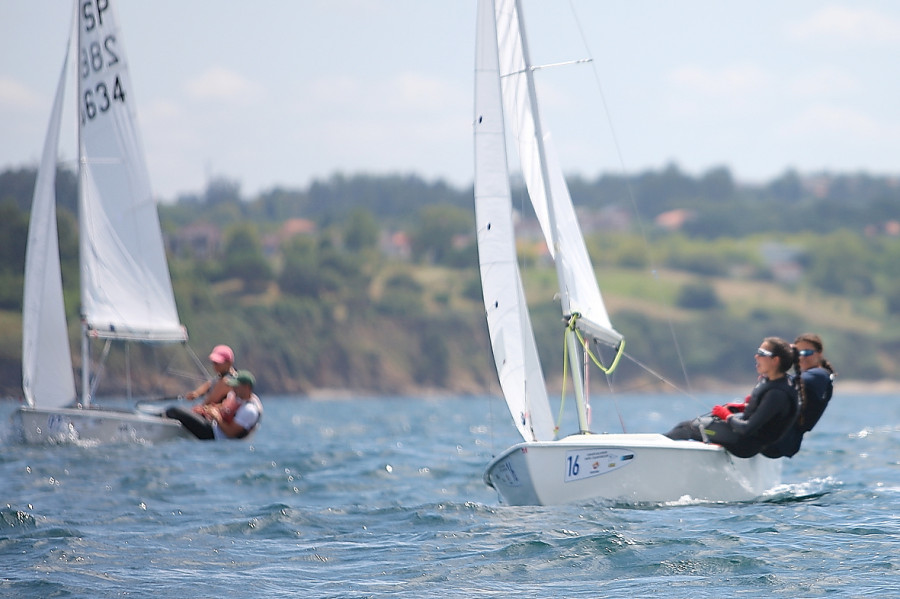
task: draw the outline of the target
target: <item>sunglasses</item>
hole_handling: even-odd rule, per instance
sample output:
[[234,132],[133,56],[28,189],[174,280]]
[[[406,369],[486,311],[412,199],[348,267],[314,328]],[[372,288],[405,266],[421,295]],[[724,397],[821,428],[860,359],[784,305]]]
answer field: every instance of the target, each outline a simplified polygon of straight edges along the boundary
[[798,350],[798,355],[801,357],[808,357],[816,353],[815,350],[811,349],[805,349],[801,350]]
[[765,349],[761,347],[756,350],[756,355],[759,356],[768,357],[772,357],[774,356],[774,352]]

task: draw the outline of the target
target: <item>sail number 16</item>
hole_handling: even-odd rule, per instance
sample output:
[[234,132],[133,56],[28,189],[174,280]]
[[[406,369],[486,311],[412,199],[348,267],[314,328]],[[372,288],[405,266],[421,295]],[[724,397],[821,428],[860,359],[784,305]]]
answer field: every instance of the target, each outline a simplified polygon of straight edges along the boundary
[[579,458],[580,456],[577,454],[569,454],[566,459],[568,467],[567,470],[567,479],[577,477],[580,471]]
[[605,474],[634,463],[637,456],[634,451],[624,448],[586,448],[567,451],[565,458],[565,471],[564,482],[572,482]]

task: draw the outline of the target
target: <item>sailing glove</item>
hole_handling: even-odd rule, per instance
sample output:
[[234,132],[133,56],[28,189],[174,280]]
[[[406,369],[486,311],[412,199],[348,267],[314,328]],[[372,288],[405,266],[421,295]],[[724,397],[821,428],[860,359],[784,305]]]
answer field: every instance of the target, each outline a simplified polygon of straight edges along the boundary
[[715,405],[712,410],[712,415],[722,420],[728,420],[726,419],[733,414],[726,406],[719,405]]

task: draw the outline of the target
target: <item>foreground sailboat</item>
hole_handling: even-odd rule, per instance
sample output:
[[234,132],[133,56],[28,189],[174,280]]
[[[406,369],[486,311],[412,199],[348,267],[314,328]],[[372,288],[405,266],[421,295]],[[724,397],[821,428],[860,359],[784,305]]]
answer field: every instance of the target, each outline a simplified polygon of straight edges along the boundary
[[75,21],[78,57],[74,62],[77,82],[79,211],[82,320],[82,394],[77,398],[64,309],[55,202],[55,172],[67,76],[68,52],[59,82],[35,187],[27,247],[23,307],[23,390],[27,404],[15,413],[26,442],[159,440],[190,436],[178,421],[136,411],[102,409],[92,406],[90,340],[185,343],[188,334],[179,321],[166,260],[159,221],[136,126],[133,108],[132,83],[112,2],[79,2]]
[[[575,356],[595,356],[590,348],[611,347],[616,352],[608,367],[595,362],[609,374],[622,356],[624,338],[610,323],[561,170],[540,117],[519,0],[478,0],[475,90],[475,200],[480,269],[490,339],[501,387],[515,423],[524,441],[507,449],[489,463],[484,474],[485,483],[497,490],[504,502],[514,505],[545,505],[596,500],[637,503],[671,502],[688,498],[717,501],[737,501],[755,499],[780,482],[780,462],[761,457],[737,459],[717,445],[672,440],[660,434],[592,434],[589,428],[583,361]],[[579,432],[558,440],[520,277],[516,255],[506,149],[505,118],[515,125],[514,135],[527,190],[555,263],[563,318],[567,321],[567,351],[576,399]]]

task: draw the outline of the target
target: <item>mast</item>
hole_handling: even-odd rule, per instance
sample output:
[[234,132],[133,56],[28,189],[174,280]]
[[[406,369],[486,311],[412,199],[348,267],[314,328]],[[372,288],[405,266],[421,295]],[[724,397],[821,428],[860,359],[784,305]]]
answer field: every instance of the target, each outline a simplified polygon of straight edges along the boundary
[[[562,311],[566,319],[572,316],[559,250],[558,231],[556,220],[554,199],[547,162],[547,156],[534,79],[534,71],[529,52],[521,0],[515,0],[519,34],[521,38],[523,59],[525,64],[524,74],[526,79],[529,101],[532,113],[543,188],[547,201],[552,243],[556,257],[555,263]],[[573,358],[571,361],[573,382],[576,396],[577,411],[580,433],[589,433],[589,425],[586,410],[585,390],[580,361],[574,358],[580,355],[581,348],[575,335],[569,334],[567,340],[568,350]]]
[[[86,250],[84,235],[85,228],[80,224],[86,216],[83,198],[85,187],[85,166],[86,158],[84,145],[82,137],[85,116],[81,105],[83,93],[82,88],[84,78],[79,67],[79,60],[75,60],[76,91],[75,98],[75,112],[77,123],[77,130],[76,141],[77,147],[79,218],[79,264],[83,264],[83,255]],[[81,267],[81,291],[80,295],[82,316],[81,321],[81,331],[82,389],[81,394],[83,407],[89,407],[91,402],[90,381],[90,346],[88,336],[88,325],[84,313],[85,283],[84,271]],[[80,57],[82,49],[83,21],[83,12],[79,10],[76,19],[77,32],[76,37],[76,56]]]

